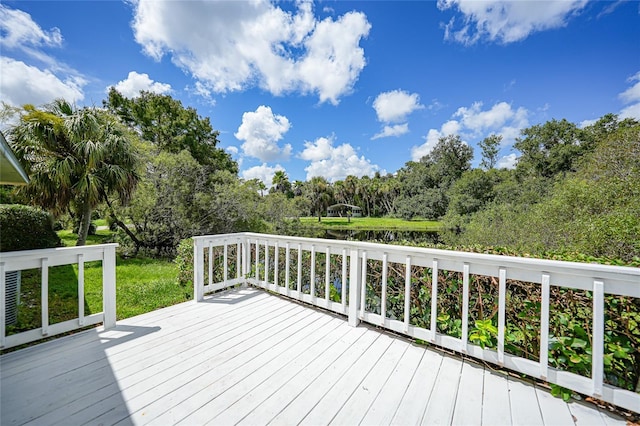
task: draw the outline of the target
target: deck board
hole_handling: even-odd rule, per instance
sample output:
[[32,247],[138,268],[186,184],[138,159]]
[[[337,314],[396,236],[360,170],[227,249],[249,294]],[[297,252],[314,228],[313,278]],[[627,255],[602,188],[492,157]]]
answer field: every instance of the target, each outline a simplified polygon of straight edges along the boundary
[[107,424],[131,425],[154,424],[339,424],[381,425],[386,424],[624,424],[624,420],[583,401],[567,403],[550,395],[547,389],[493,371],[477,363],[421,346],[370,326],[349,327],[345,319],[256,289],[237,289],[206,297],[203,303],[188,302],[118,322],[117,328],[106,331],[97,328],[0,356],[0,423],[4,425]]

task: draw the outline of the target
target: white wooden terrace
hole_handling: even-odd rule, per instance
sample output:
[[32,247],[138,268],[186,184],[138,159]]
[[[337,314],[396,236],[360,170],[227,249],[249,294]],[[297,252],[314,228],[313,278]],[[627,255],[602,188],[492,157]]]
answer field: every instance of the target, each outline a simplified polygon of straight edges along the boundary
[[284,424],[451,424],[524,425],[545,424],[585,425],[626,424],[623,420],[592,405],[575,401],[568,404],[552,396],[545,388],[464,359],[421,346],[369,326],[350,327],[342,317],[305,306],[257,289],[235,289],[206,297],[201,303],[189,302],[121,321],[112,330],[90,330],[1,356],[1,425],[161,424]]
[[[114,247],[54,249],[43,257],[43,253],[0,254],[0,300],[4,299],[4,272],[42,265],[43,289],[47,283],[47,265],[81,262],[102,257],[105,312],[76,319],[75,327],[96,321],[100,315],[108,328],[93,329],[0,356],[0,425],[151,424],[549,424],[625,424],[624,419],[588,403],[573,400],[569,404],[551,396],[546,386],[505,373],[501,366],[599,397],[638,413],[638,394],[603,384],[597,335],[603,327],[601,298],[610,293],[638,297],[640,273],[637,269],[573,264],[380,245],[249,234],[238,234],[195,238],[195,300],[115,323],[115,289]],[[507,278],[526,278],[543,286],[543,314],[548,285],[589,286],[594,290],[594,369],[591,379],[552,369],[544,356],[537,362],[516,357],[504,351],[504,343],[492,351],[387,316],[368,312],[360,301],[361,279],[367,276],[366,258],[392,263],[429,264],[437,274],[438,268],[463,272],[467,283],[469,273],[495,274],[503,286]],[[300,267],[304,250],[314,259],[318,253],[342,257],[342,304],[313,296],[313,285],[319,285],[314,267],[310,271],[311,294],[304,294]],[[20,335],[6,336],[3,325],[0,337],[4,348],[73,327],[72,321],[48,326],[43,305],[43,327]],[[415,345],[408,337],[418,338],[466,355],[462,356],[437,348]],[[218,255],[224,266],[223,280],[216,282],[211,266]],[[253,287],[235,288],[210,295],[205,293],[246,282]],[[297,250],[297,272],[290,274],[291,261],[289,251]],[[284,270],[278,271],[278,256],[288,254]],[[78,287],[83,287],[83,272],[78,273]],[[274,295],[254,287],[263,287],[281,295]],[[475,358],[499,365],[478,363]],[[0,310],[4,325],[4,305]]]

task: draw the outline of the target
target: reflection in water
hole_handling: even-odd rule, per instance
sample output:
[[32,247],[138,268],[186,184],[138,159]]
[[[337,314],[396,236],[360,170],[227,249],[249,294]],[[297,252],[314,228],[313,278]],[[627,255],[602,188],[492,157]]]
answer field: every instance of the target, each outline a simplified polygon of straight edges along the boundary
[[408,231],[386,230],[325,230],[322,235],[317,236],[321,238],[345,240],[386,242],[403,241],[421,242],[432,244],[437,244],[442,243],[438,231]]

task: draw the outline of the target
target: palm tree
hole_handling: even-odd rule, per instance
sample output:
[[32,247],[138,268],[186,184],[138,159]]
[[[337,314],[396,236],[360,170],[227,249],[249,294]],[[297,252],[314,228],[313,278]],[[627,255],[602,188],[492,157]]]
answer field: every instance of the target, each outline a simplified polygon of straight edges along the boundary
[[31,182],[21,190],[32,202],[58,214],[71,209],[80,220],[77,245],[85,245],[93,210],[111,194],[116,193],[123,205],[129,201],[138,181],[136,172],[137,156],[132,143],[134,136],[123,127],[114,116],[105,111],[94,108],[77,109],[64,100],[57,100],[41,109],[26,105],[17,125],[10,129],[9,142],[17,157],[29,175]]
[[308,182],[309,186],[309,196],[311,203],[312,209],[318,216],[318,221],[321,221],[322,212],[330,205],[333,199],[333,192],[330,183],[325,178],[316,176],[314,177]]
[[289,198],[293,196],[292,187],[286,172],[282,170],[277,170],[272,179],[272,192],[280,192],[284,194]]

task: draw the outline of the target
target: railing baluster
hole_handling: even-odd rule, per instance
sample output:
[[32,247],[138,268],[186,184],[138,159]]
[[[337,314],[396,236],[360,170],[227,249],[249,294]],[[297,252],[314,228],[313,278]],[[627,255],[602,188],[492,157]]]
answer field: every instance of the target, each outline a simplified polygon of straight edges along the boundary
[[213,242],[210,241],[208,245],[208,284],[210,287],[213,283],[213,265],[214,261],[213,250]]
[[259,280],[259,241],[257,238],[255,244],[256,245],[255,258],[255,279],[257,283]]
[[298,297],[300,297],[300,294],[302,290],[302,248],[301,244],[298,244],[298,255],[297,259],[298,263],[297,268],[297,290],[299,294]]
[[0,347],[5,347],[5,339],[6,329],[5,331],[6,323],[6,286],[5,263],[0,261]]
[[405,269],[405,282],[404,319],[404,331],[408,333],[410,323],[410,319],[411,293],[410,294],[411,286],[411,256],[407,256],[406,260]]
[[276,287],[276,289],[279,285],[279,244],[277,240],[274,245],[274,283]]
[[[350,249],[350,265],[349,288],[348,324],[353,327],[359,325],[358,310],[359,305],[362,309],[363,304],[358,304],[359,291],[361,287],[364,288],[365,284],[365,280],[361,274],[361,270],[366,270],[366,266],[360,268],[359,251],[356,249]],[[364,253],[362,262],[366,265],[366,253]]]
[[312,298],[312,300],[315,304],[315,269],[316,265],[315,258],[315,245],[311,245],[311,258],[310,263],[311,261],[310,276],[310,294]]
[[347,252],[346,248],[343,248],[342,271],[341,295],[341,302],[342,306],[346,308],[347,276]]
[[[194,297],[195,301],[202,301],[204,296],[204,270],[203,247],[203,241],[197,238],[194,242],[194,254],[193,258],[194,262]],[[104,263],[103,268],[104,270]]]
[[430,327],[431,329],[431,341],[435,343],[436,339],[437,327],[437,306],[438,284],[438,260],[434,259],[432,263],[432,291]]
[[268,283],[269,269],[269,244],[268,240],[264,240],[265,248],[265,257],[264,278],[264,282],[265,288]]
[[103,305],[104,321],[103,323],[105,330],[116,326],[116,251],[115,246],[111,246],[104,249],[102,266],[103,278]]
[[223,253],[223,274],[224,276],[222,281],[226,283],[228,280],[228,244],[226,240],[223,241],[224,246]]
[[504,366],[504,348],[505,328],[506,306],[506,269],[501,267],[499,270],[499,299],[498,322],[498,346],[497,350],[498,358],[498,362],[500,366]]
[[290,244],[291,243],[287,242],[285,248],[285,257],[286,255],[285,264],[285,279],[286,295],[289,296],[290,294]]
[[600,280],[594,280],[593,287],[593,333],[592,356],[592,369],[593,391],[593,396],[601,397],[603,393],[603,369],[604,347],[604,283]]
[[388,258],[388,254],[384,252],[383,257],[382,273],[381,292],[381,318],[380,325],[384,326],[385,323],[386,313],[387,285],[387,278]]
[[541,283],[541,299],[540,344],[539,354],[540,364],[540,377],[546,380],[548,376],[548,365],[549,317],[550,289],[550,275],[547,273],[543,273]]
[[[48,306],[48,280],[49,276],[48,271],[48,258],[42,258],[41,261],[41,324],[42,334],[47,336],[48,332],[49,319]],[[5,303],[4,299],[1,303]]]
[[330,256],[331,256],[329,247],[326,247],[325,256],[326,256],[325,269],[325,301],[329,303],[330,295]]
[[462,343],[461,350],[463,353],[467,353],[468,339],[468,321],[469,299],[469,278],[470,266],[468,263],[464,263],[463,268],[463,296],[462,319],[461,342]]
[[79,317],[78,315],[79,326],[83,326],[85,321],[84,300],[84,255],[79,253],[78,258],[78,307]]
[[239,279],[241,276],[241,246],[240,242],[236,242],[236,279]]
[[[367,252],[363,250],[362,257],[362,261],[361,286],[361,290],[360,311],[361,313],[360,316],[363,320],[366,307],[366,302],[367,280]],[[353,303],[352,301],[349,303]],[[353,256],[352,261],[353,263]]]

